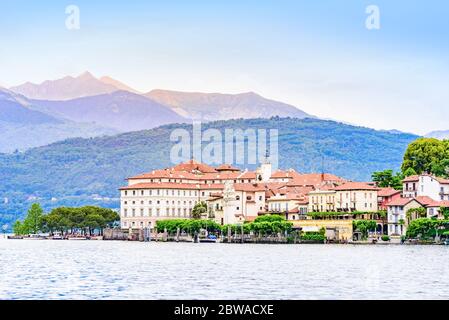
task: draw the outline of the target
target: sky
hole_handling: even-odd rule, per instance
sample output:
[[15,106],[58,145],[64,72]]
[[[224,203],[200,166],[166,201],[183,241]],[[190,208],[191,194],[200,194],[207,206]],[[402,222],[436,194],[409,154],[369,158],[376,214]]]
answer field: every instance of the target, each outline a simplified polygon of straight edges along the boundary
[[[442,0],[370,0],[319,0],[315,1],[285,0],[226,0],[102,1],[98,0],[44,1],[0,0],[0,86],[14,86],[28,81],[37,83],[70,75],[78,75],[87,70],[97,76],[109,75],[143,92],[158,88],[185,91],[236,93],[254,91],[268,98],[292,104],[313,115],[378,129],[394,129],[421,134],[449,128],[449,2]],[[67,5],[76,5],[80,11],[80,30],[70,30],[66,27]],[[366,10],[369,5],[376,5],[379,10],[380,29],[368,29],[365,24],[368,17]]]

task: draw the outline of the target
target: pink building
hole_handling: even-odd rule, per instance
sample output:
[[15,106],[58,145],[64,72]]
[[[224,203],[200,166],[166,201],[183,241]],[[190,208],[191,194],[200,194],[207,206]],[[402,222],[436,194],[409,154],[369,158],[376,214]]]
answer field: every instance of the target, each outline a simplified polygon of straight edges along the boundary
[[378,206],[379,210],[385,210],[385,212],[388,208],[387,209],[388,204],[394,200],[400,199],[402,195],[402,191],[393,189],[394,188],[381,188],[378,192]]

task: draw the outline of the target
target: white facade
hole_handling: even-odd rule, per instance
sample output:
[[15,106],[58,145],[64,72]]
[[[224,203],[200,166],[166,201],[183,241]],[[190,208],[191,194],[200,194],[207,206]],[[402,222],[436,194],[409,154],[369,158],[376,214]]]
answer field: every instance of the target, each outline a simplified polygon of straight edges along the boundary
[[405,236],[407,231],[408,223],[407,213],[409,209],[419,208],[423,206],[414,199],[408,199],[402,198],[395,201],[388,205],[387,215],[388,223],[388,236]]
[[429,175],[422,175],[418,176],[414,176],[404,180],[403,187],[403,191],[404,197],[413,198],[413,197],[426,196],[436,201],[449,200],[449,181],[442,179]]

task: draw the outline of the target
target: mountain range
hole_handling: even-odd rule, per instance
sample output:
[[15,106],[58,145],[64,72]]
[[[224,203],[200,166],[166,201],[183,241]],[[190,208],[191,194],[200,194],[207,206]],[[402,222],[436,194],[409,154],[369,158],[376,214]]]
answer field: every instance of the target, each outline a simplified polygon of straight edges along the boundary
[[88,71],[76,77],[68,76],[61,79],[45,81],[39,84],[27,83],[7,89],[0,89],[0,127],[2,134],[0,141],[0,152],[9,153],[17,150],[22,151],[72,137],[93,137],[109,134],[147,129],[170,123],[183,123],[195,120],[210,121],[237,118],[252,118],[277,116],[302,118],[313,117],[305,112],[285,103],[267,99],[255,93],[230,94],[208,93],[193,93],[164,90],[156,90],[143,94],[123,83],[108,76],[96,78]]
[[[191,133],[193,126],[186,124],[169,124],[154,129],[86,139],[78,138],[62,141],[16,154],[0,154],[0,175],[2,179],[0,186],[0,199],[4,199],[0,204],[0,223],[11,223],[24,214],[31,203],[40,202],[46,210],[59,206],[74,206],[88,204],[95,204],[115,208],[119,206],[117,189],[126,183],[124,178],[155,169],[171,166],[170,153],[172,146],[176,143],[169,140],[173,130],[181,128]],[[269,119],[243,119],[203,123],[202,130],[217,129],[224,135],[225,129],[277,129],[279,133],[279,167],[284,169],[293,168],[300,172],[330,172],[349,179],[360,181],[370,180],[372,171],[388,169],[399,170],[404,153],[409,143],[415,140],[418,136],[409,134],[383,132],[361,127],[346,125],[338,122],[307,118],[305,119],[273,117]],[[246,163],[239,167],[253,169],[255,165]]]
[[117,130],[99,126],[91,123],[77,123],[61,117],[37,110],[33,104],[33,102],[22,96],[5,89],[0,89],[0,128],[1,132],[0,139],[0,152],[13,152],[17,150],[24,150],[34,147],[44,145],[71,137],[89,137],[103,135],[109,135],[117,133]]
[[206,121],[223,120],[227,120],[235,118],[252,118],[263,117],[268,118],[273,116],[302,118],[313,117],[296,107],[280,102],[267,99],[253,92],[238,94],[203,93],[183,92],[164,90],[154,90],[144,95],[164,105],[168,106],[177,113],[186,118]]
[[438,131],[434,131],[427,134],[426,133],[426,137],[439,139],[441,140],[445,139],[449,139],[449,130],[442,130]]
[[47,80],[40,84],[36,84],[28,82],[21,85],[9,88],[10,90],[34,100],[67,100],[89,96],[111,93],[118,90],[129,90],[127,91],[136,92],[134,90],[116,80],[109,77],[104,77],[100,79],[95,78],[90,72],[86,72],[76,77],[69,76],[56,80]]

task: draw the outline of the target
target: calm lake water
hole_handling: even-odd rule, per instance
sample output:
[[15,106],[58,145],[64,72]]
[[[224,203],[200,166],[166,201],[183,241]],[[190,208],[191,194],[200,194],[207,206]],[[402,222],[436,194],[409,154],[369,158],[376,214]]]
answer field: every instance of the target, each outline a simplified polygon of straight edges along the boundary
[[0,240],[0,299],[392,299],[449,299],[449,246],[364,246],[342,245],[262,245],[116,242],[102,241],[58,241]]

